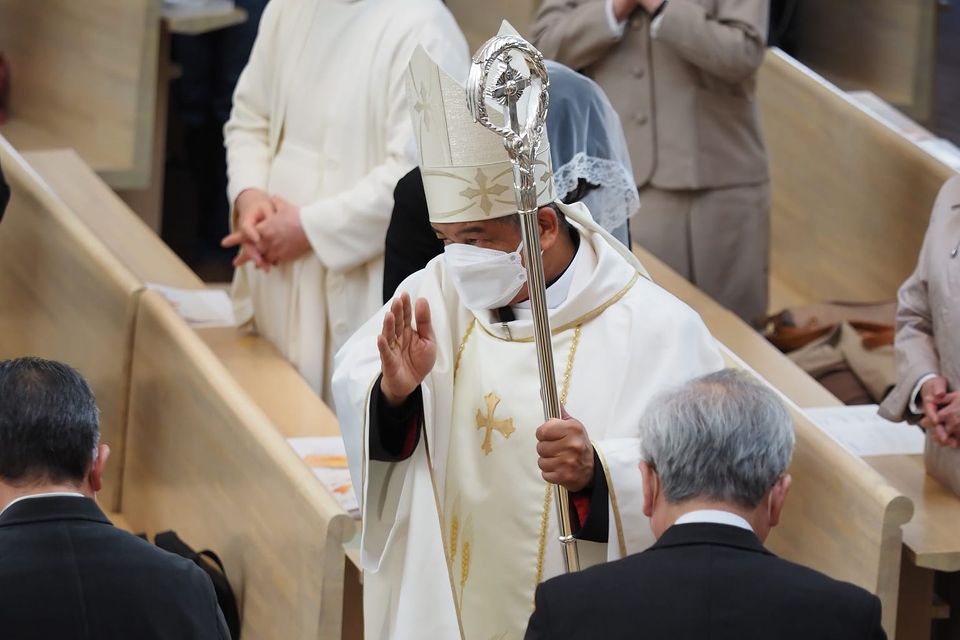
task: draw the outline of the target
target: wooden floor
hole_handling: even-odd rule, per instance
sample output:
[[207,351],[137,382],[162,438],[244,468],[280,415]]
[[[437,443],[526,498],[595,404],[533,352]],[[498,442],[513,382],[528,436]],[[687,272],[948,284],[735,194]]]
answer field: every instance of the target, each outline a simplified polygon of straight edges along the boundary
[[941,11],[939,28],[938,51],[934,121],[931,128],[937,135],[952,140],[955,144],[960,145],[960,0],[951,0],[949,8]]

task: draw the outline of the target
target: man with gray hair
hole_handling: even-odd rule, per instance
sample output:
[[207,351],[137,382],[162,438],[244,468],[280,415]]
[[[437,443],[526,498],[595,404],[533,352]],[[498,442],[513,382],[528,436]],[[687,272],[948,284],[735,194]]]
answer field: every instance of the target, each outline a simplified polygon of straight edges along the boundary
[[648,550],[624,559],[546,581],[537,590],[535,611],[526,634],[526,640],[595,637],[601,620],[605,640],[642,637],[646,640],[719,640],[884,639],[879,599],[865,591],[774,556],[761,545],[780,516],[792,480],[787,471],[795,441],[791,417],[774,392],[747,374],[728,369],[697,378],[652,402],[641,423],[641,464],[645,512],[658,542]]
[[109,448],[99,441],[99,413],[93,393],[81,375],[67,365],[35,357],[0,361],[0,603],[0,628],[3,638],[17,639],[178,640],[226,640],[230,638],[209,577],[193,562],[157,548],[131,534],[114,528],[93,498],[101,487]]

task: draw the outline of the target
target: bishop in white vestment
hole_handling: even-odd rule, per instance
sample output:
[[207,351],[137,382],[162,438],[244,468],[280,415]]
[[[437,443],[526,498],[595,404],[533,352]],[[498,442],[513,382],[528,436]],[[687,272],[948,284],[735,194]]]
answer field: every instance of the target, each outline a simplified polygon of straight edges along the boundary
[[250,59],[238,82],[231,117],[225,128],[229,180],[228,197],[235,209],[235,232],[224,242],[243,246],[233,286],[234,304],[241,323],[253,319],[256,329],[293,362],[312,387],[330,402],[329,383],[333,354],[380,305],[384,243],[396,183],[416,162],[412,130],[404,99],[403,80],[407,60],[418,43],[445,59],[465,66],[468,59],[467,45],[452,15],[439,0],[272,0],[265,10]]
[[550,482],[563,484],[571,493],[581,563],[584,567],[642,550],[653,542],[642,510],[637,423],[653,394],[724,366],[715,342],[695,312],[650,281],[632,254],[595,223],[584,206],[554,203],[548,143],[544,138],[538,152],[539,222],[559,393],[567,414],[544,424],[532,325],[518,245],[521,237],[512,188],[512,172],[500,139],[471,120],[462,88],[418,48],[409,65],[408,84],[426,194],[433,226],[446,245],[445,252],[401,284],[397,299],[366,323],[338,354],[333,388],[352,472],[362,502],[365,633],[367,638],[402,640],[424,639],[515,640],[523,637],[538,583],[563,571]]

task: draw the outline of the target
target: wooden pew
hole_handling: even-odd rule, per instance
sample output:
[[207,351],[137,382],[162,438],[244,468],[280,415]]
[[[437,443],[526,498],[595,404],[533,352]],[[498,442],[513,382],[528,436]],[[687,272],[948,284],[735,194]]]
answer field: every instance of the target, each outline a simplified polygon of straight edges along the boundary
[[926,121],[931,116],[937,35],[938,1],[934,0],[804,0],[797,5],[795,16],[795,56],[845,89],[868,89],[920,120]]
[[[910,521],[914,511],[913,503],[866,463],[847,451],[810,421],[800,408],[780,392],[795,420],[796,446],[790,469],[794,482],[779,526],[774,529],[766,545],[781,557],[814,568],[835,578],[856,584],[879,596],[883,608],[883,625],[890,638],[895,638],[899,605],[903,526]],[[727,350],[726,357],[729,366],[753,371],[746,362]]]
[[157,235],[145,222],[131,212],[129,208],[92,170],[76,151],[71,149],[56,149],[44,151],[29,151],[22,154],[24,159],[36,173],[70,209],[74,214],[127,268],[141,284],[154,283],[187,289],[204,289],[205,284]]
[[243,9],[200,11],[164,7],[163,0],[44,0],[40,1],[0,0],[0,49],[11,61],[11,119],[0,131],[21,151],[72,147],[112,187],[121,191],[123,199],[154,229],[159,231],[161,223],[169,84],[177,72],[170,60],[171,34],[195,35],[245,22],[247,15]]
[[0,48],[11,62],[11,119],[0,131],[20,150],[73,147],[108,183],[117,188],[144,188],[149,182],[152,161],[159,46],[161,0],[46,0],[40,1],[0,0]]
[[902,527],[913,515],[913,504],[867,464],[846,451],[805,417],[801,407],[838,405],[838,400],[768,343],[747,325],[643,249],[634,245],[634,251],[655,281],[696,310],[716,338],[723,344],[728,365],[750,371],[769,384],[780,393],[794,416],[797,442],[790,470],[794,481],[781,522],[768,541],[769,548],[782,557],[814,568],[836,578],[854,583],[879,596],[883,606],[883,625],[891,639],[897,630],[901,557]]
[[772,294],[785,289],[791,301],[855,300],[867,301],[893,298],[901,283],[913,270],[936,193],[953,171],[863,109],[841,91],[781,51],[770,49],[760,72],[759,97],[772,174],[771,262]]
[[99,502],[110,512],[119,508],[127,407],[128,387],[138,280],[47,186],[7,141],[0,136],[0,162],[12,190],[11,203],[0,227],[0,358],[35,355],[64,361],[80,370],[93,387],[101,410],[102,439],[114,449]]
[[251,640],[335,638],[339,636],[344,566],[342,544],[354,535],[354,523],[300,461],[261,409],[243,390],[218,359],[160,296],[150,291],[142,293],[133,359],[130,417],[122,511],[132,525],[152,532],[174,525],[194,546],[215,548],[228,568],[229,576],[242,604],[244,637]]
[[[151,292],[144,297],[138,321],[148,329],[138,329],[135,367],[139,366],[138,380],[156,373],[153,357],[168,365],[173,376],[197,369],[196,357],[215,367],[216,375],[199,383],[194,379],[176,378],[187,386],[161,389],[162,399],[181,409],[211,415],[206,420],[186,418],[163,407],[130,414],[128,430],[137,434],[127,449],[133,468],[127,468],[121,510],[110,515],[119,526],[135,531],[179,530],[192,545],[216,549],[224,560],[234,588],[252,605],[244,610],[244,637],[272,637],[268,629],[288,630],[282,637],[307,638],[340,636],[341,606],[346,606],[349,624],[357,621],[350,602],[341,603],[345,566],[341,538],[349,539],[356,525],[336,504],[331,512],[328,493],[286,444],[283,437],[340,434],[335,417],[296,372],[266,341],[234,328],[191,330],[158,295]],[[48,191],[56,194],[71,212],[136,279],[138,298],[146,281],[186,288],[204,288],[204,284],[71,150],[25,152],[24,158]],[[246,486],[222,479],[197,491],[184,478],[210,479],[210,466],[226,479],[233,472],[257,478],[273,493],[291,494],[266,506],[267,496],[252,501]],[[149,458],[162,435],[158,449],[179,460],[176,482],[170,482],[143,460]],[[203,387],[202,395],[211,397],[218,411],[170,397],[172,393]],[[242,417],[224,414],[222,391],[225,384],[231,394],[243,394]],[[222,445],[224,437],[250,444],[239,454]],[[144,393],[130,400],[136,409],[157,399]],[[292,521],[293,530],[270,522],[284,519]],[[358,583],[355,570],[346,582],[348,589]],[[249,406],[255,406],[258,419],[251,422]],[[187,343],[181,350],[170,350],[171,344]],[[309,531],[310,545],[299,545]],[[274,434],[261,442],[265,428]],[[211,375],[201,366],[196,376]],[[261,454],[251,451],[256,445],[265,449]],[[310,580],[302,580],[302,572],[311,572]],[[250,429],[260,429],[251,442]],[[206,390],[205,384],[220,390],[216,393]],[[142,353],[152,358],[144,365]],[[275,620],[290,620],[286,627]]]

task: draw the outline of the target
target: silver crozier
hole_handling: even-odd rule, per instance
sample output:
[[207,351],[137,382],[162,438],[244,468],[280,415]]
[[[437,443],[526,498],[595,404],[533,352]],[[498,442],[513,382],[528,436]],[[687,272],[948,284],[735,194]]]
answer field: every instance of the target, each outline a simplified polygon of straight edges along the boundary
[[[515,195],[522,228],[523,250],[531,306],[545,420],[561,418],[561,407],[556,382],[549,316],[546,304],[545,283],[537,217],[537,187],[535,179],[535,158],[546,122],[549,82],[542,54],[522,38],[515,36],[496,36],[488,41],[474,56],[466,89],[468,107],[477,122],[502,137],[513,167]],[[566,572],[579,571],[578,544],[572,534],[568,492],[562,486],[554,485],[555,503]],[[501,106],[506,121],[502,127],[491,120],[488,110],[488,100],[495,101]],[[517,63],[526,64],[528,75],[523,74],[513,66]],[[525,92],[537,90],[539,84],[539,93],[522,101]],[[526,112],[522,124],[518,111],[524,103]],[[488,84],[491,74],[496,74],[492,84]]]

